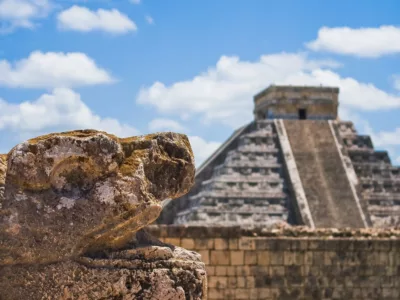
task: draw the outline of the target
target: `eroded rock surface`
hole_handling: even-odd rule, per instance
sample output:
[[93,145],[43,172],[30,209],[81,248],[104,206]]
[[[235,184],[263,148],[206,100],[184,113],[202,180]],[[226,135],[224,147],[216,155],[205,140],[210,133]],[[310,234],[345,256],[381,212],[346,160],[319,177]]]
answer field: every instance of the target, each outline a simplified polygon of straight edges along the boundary
[[10,265],[0,267],[0,299],[14,300],[21,299],[60,299],[64,300],[77,299],[118,299],[129,300],[138,299],[165,300],[206,299],[206,274],[204,265],[200,259],[200,254],[159,242],[149,236],[141,229],[124,249],[116,250],[109,250],[99,253],[80,256],[74,259],[48,264]]
[[186,136],[173,133],[164,133],[121,139],[104,132],[85,130],[46,135],[15,146],[8,155],[0,155],[0,290],[8,292],[0,294],[0,299],[183,299],[189,295],[192,299],[201,299],[205,282],[204,265],[195,253],[163,244],[147,236],[141,229],[155,220],[161,211],[163,200],[176,198],[188,192],[194,181],[194,160],[191,148]]

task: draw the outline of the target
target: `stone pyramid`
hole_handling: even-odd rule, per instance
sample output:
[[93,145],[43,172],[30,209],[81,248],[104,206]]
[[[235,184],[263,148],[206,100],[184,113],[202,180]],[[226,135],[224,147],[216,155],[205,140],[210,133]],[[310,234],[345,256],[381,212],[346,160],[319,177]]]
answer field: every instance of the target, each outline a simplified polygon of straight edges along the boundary
[[375,151],[370,136],[358,135],[352,122],[338,120],[338,101],[339,89],[330,87],[271,86],[254,96],[254,121],[236,130],[226,142],[197,169],[195,184],[190,193],[179,199],[167,203],[160,219],[160,223],[175,224],[265,225],[281,222],[293,225],[306,225],[312,227],[351,227],[355,228],[400,226],[400,167],[393,166],[386,151]]

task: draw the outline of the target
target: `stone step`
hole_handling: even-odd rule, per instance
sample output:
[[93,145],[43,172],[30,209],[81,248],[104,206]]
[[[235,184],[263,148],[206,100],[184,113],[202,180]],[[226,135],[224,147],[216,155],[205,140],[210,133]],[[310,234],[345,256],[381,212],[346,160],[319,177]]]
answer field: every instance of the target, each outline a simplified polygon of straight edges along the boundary
[[353,135],[351,136],[343,136],[343,141],[348,150],[373,150],[373,146],[371,138],[369,136],[361,135]]
[[269,176],[257,175],[247,176],[239,174],[234,174],[231,176],[227,175],[221,176],[215,176],[208,180],[203,182],[203,184],[215,184],[224,183],[222,184],[237,183],[255,184],[264,183],[283,183],[284,181],[281,177],[277,176]]
[[207,214],[212,215],[210,214],[219,215],[249,215],[249,216],[257,214],[257,215],[272,216],[280,216],[287,215],[287,210],[280,209],[275,211],[260,211],[259,209],[255,209],[244,211],[228,209],[222,210],[218,208],[213,209],[211,208],[206,207],[202,207],[194,210],[190,209],[189,209],[182,211],[177,214],[177,216],[186,216],[192,214],[193,212]]
[[273,205],[285,205],[286,199],[283,198],[279,199],[258,198],[252,199],[242,199],[210,198],[207,198],[199,200],[198,199],[197,203],[207,206],[228,205],[232,207],[239,207],[251,205],[256,206],[263,206],[267,207]]
[[278,153],[278,150],[275,143],[273,144],[265,144],[261,145],[251,144],[241,145],[234,151],[237,153],[248,153],[246,152],[253,153],[258,153],[262,154],[267,153],[272,153],[270,154]]
[[328,121],[315,121],[305,120],[301,122],[297,121],[285,120],[284,122],[302,184],[305,192],[314,222],[316,227],[365,227],[355,199],[345,170]]
[[400,193],[383,193],[375,192],[371,192],[369,193],[364,193],[363,198],[365,201],[376,200],[380,199],[378,200],[386,199],[394,201],[400,201]]
[[235,219],[236,224],[268,222],[273,218],[278,218],[282,221],[288,221],[288,214],[287,210],[288,198],[287,187],[285,182],[283,164],[280,152],[274,121],[261,121],[250,124],[245,132],[239,137],[236,145],[225,152],[225,158],[213,166],[212,175],[198,183],[198,188],[195,193],[187,195],[187,200],[175,221],[177,223],[217,223],[226,224]]
[[243,169],[247,169],[250,168],[258,173],[259,173],[258,169],[261,170],[268,170],[281,169],[282,165],[277,158],[272,160],[261,160],[247,161],[249,160],[243,161],[238,160],[234,161],[225,161],[225,163],[217,166],[214,168],[214,172],[223,171],[227,170],[226,171],[230,174],[230,170],[237,170],[233,172],[235,172],[239,171]]
[[387,151],[359,151],[348,149],[349,156],[353,162],[354,163],[383,163],[390,164],[390,158]]
[[363,166],[365,167],[361,167],[357,168],[356,172],[360,180],[368,179],[379,180],[399,180],[400,178],[400,173],[398,169],[394,168],[383,167],[379,168],[371,168],[368,166]]
[[213,191],[202,191],[199,193],[190,197],[190,199],[196,199],[202,197],[227,198],[225,197],[234,198],[267,198],[276,199],[285,198],[286,194],[281,191],[277,192],[269,190],[259,192],[239,191],[232,191],[228,192],[212,190]]

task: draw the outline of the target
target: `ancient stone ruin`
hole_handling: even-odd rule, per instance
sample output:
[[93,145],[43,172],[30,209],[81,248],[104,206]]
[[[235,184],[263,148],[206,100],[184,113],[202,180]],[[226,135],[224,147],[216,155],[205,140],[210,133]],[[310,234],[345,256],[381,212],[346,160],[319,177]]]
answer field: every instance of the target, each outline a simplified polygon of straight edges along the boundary
[[43,136],[18,145],[7,155],[0,155],[0,299],[193,299],[232,300],[236,299],[281,300],[329,299],[368,300],[373,299],[400,300],[400,168],[392,165],[387,152],[375,150],[369,136],[358,135],[352,123],[338,119],[338,89],[325,87],[271,86],[255,96],[254,121],[240,128],[194,172],[194,160],[187,138],[183,135],[168,133],[123,139],[98,131],[79,131]]
[[153,222],[160,214],[163,201],[183,196],[191,188],[194,177],[194,158],[187,137],[179,134],[167,133],[121,139],[104,132],[84,130],[42,136],[17,145],[6,155],[0,155],[0,300],[41,299],[204,299],[206,292],[206,280],[205,267],[197,253],[158,241],[144,231],[143,227]]
[[254,96],[254,120],[235,131],[229,139],[196,170],[195,184],[189,193],[174,201],[167,201],[156,226],[152,226],[151,232],[163,241],[199,252],[206,265],[208,280],[208,300],[248,299],[279,300],[329,299],[366,300],[374,299],[400,300],[400,167],[392,165],[387,152],[375,150],[370,137],[358,134],[352,123],[338,119],[339,89],[330,87],[271,86]]
[[228,140],[196,170],[195,185],[188,194],[167,204],[159,220],[162,224],[223,225],[249,225],[268,226],[274,223],[286,223],[292,225],[305,225],[312,228],[377,227],[382,228],[400,225],[400,167],[393,166],[386,151],[376,151],[369,136],[359,135],[351,122],[338,119],[338,88],[289,86],[271,86],[254,96],[254,121],[236,130]]

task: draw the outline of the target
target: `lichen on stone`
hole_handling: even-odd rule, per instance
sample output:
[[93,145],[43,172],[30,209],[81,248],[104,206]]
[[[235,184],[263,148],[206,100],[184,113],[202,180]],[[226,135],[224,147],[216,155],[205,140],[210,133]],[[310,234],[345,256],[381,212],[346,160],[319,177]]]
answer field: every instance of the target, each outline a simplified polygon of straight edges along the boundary
[[5,177],[7,165],[7,155],[5,154],[0,154],[0,185],[4,185],[5,183]]
[[[0,273],[17,271],[22,273],[22,281],[36,266],[50,263],[55,266],[54,272],[79,270],[87,275],[85,284],[89,284],[93,274],[90,264],[84,267],[76,262],[89,255],[95,265],[100,262],[97,256],[120,251],[137,252],[136,259],[142,260],[137,267],[146,269],[147,262],[156,261],[151,277],[164,272],[157,269],[158,265],[165,269],[182,266],[182,264],[174,263],[181,255],[168,252],[164,246],[147,244],[145,249],[141,245],[132,243],[137,233],[145,226],[153,222],[161,212],[163,200],[176,198],[188,192],[194,182],[194,157],[188,140],[185,135],[168,132],[121,139],[101,131],[89,130],[74,131],[51,134],[29,140],[14,147],[7,156],[0,155],[0,185],[4,193],[0,209]],[[196,260],[196,270],[205,268],[196,256],[185,256],[188,261]],[[11,275],[10,286],[21,283]],[[182,288],[186,292],[185,287],[172,287],[176,296]],[[128,262],[123,264],[125,270],[132,263]],[[53,299],[61,296],[54,294],[49,298]],[[78,290],[71,289],[69,293],[78,293]],[[20,269],[21,264],[29,267]],[[114,259],[110,256],[107,264]],[[194,264],[188,263],[189,270]],[[147,254],[146,249],[154,249]],[[33,299],[42,299],[38,297],[27,297]],[[197,278],[199,281],[202,285],[203,279]],[[200,295],[202,291],[192,292]],[[109,295],[103,291],[100,295]],[[42,287],[48,285],[42,282]],[[151,293],[156,293],[154,288]]]

